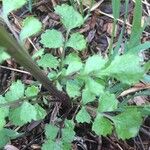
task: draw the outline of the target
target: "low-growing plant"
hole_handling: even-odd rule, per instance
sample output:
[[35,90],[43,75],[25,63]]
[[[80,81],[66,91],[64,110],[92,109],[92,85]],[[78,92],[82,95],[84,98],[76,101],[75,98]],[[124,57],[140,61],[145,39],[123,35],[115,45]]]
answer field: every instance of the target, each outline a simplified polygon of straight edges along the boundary
[[[86,59],[82,59],[80,56],[86,49],[87,42],[83,35],[75,30],[84,24],[85,18],[71,6],[64,4],[55,7],[55,13],[60,16],[60,20],[65,30],[63,33],[55,29],[48,29],[43,33],[42,33],[40,42],[44,47],[35,53],[31,58],[21,46],[27,38],[34,35],[40,31],[42,27],[41,22],[32,16],[25,19],[19,36],[17,46],[10,42],[9,37],[5,38],[8,33],[2,28],[0,28],[1,37],[0,38],[0,45],[2,46],[0,50],[0,63],[11,57],[4,51],[4,49],[20,63],[24,67],[31,72],[31,74],[49,90],[53,96],[60,98],[59,94],[66,92],[70,99],[66,95],[66,106],[72,103],[72,106],[77,105],[75,113],[70,120],[61,117],[52,124],[47,124],[45,127],[45,141],[42,147],[43,150],[67,149],[71,149],[71,143],[76,135],[74,129],[75,125],[79,123],[88,123],[92,125],[92,131],[98,135],[106,136],[115,133],[119,138],[124,140],[134,137],[138,134],[144,116],[149,115],[149,105],[139,106],[129,105],[127,100],[120,101],[117,98],[122,89],[129,87],[142,80],[149,68],[149,63],[144,64],[140,63],[141,59],[138,54],[142,50],[148,49],[150,46],[150,42],[140,43],[141,34],[144,28],[141,27],[141,23],[142,9],[141,1],[137,0],[135,5],[133,25],[130,40],[126,42],[125,51],[122,56],[117,53],[121,45],[123,30],[120,36],[116,47],[113,50],[113,38],[115,33],[115,29],[120,11],[120,0],[112,1],[114,18],[114,30],[111,43],[109,49],[109,57],[105,58],[98,54],[91,55]],[[8,120],[15,126],[22,126],[29,122],[44,119],[47,114],[42,101],[38,102],[35,98],[40,97],[42,100],[40,93],[39,83],[36,82],[32,85],[28,86],[24,85],[20,79],[15,82],[13,82],[8,91],[4,94],[0,96],[0,140],[0,147],[3,147],[10,139],[14,139],[22,134],[6,128],[5,125]],[[1,17],[11,30],[8,18],[9,13],[23,6],[26,2],[26,0],[3,0],[3,10]],[[56,56],[49,52],[45,52],[45,48],[54,49],[54,50],[59,49],[60,53],[60,57]],[[38,65],[44,69],[51,68],[47,79],[39,68]],[[15,52],[11,50],[17,47],[16,51],[16,55],[12,54]],[[97,107],[92,107],[93,102],[97,104]],[[126,9],[128,5],[128,1],[126,0]],[[37,61],[38,67],[34,62],[33,60]],[[116,91],[115,86],[120,86]],[[43,76],[45,80],[40,80]],[[2,43],[5,39],[6,44]],[[49,85],[44,82],[48,81]],[[17,48],[20,52],[18,54]]]

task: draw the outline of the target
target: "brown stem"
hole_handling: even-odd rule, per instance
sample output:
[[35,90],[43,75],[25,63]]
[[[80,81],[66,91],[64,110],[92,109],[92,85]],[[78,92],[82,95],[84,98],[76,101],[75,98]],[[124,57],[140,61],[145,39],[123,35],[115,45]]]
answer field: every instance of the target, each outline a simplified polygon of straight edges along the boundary
[[64,106],[69,107],[71,106],[71,103],[69,98],[68,95],[65,94],[57,90],[57,89],[44,73],[42,71],[38,66],[32,59],[30,55],[28,53],[25,48],[24,48],[14,39],[12,35],[10,35],[4,27],[0,24],[0,46],[4,47],[8,53],[9,54],[21,65],[32,74],[34,78],[38,80],[50,93],[53,96],[62,102]]

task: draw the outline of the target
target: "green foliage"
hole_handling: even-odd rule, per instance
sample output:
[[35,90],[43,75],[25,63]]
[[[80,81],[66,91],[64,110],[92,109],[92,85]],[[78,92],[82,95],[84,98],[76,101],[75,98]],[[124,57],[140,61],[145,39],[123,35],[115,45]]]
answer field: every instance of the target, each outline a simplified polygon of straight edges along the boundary
[[73,7],[65,4],[64,4],[60,6],[56,6],[55,9],[55,13],[59,15],[61,17],[61,21],[68,31],[69,30],[70,30],[74,28],[79,27],[83,24],[84,20],[81,14],[79,14],[76,10],[75,11]]
[[120,11],[120,7],[121,1],[119,0],[112,0],[113,16],[113,17],[116,19],[114,20],[119,19]]
[[50,67],[48,68],[52,68],[56,69],[58,67],[59,63],[57,59],[57,57],[56,59],[53,55],[49,54],[47,54],[43,55],[40,59],[41,60],[37,60],[39,61],[37,62],[39,66],[40,66],[46,69],[46,68]]
[[107,61],[107,60],[104,59],[98,55],[94,55],[90,57],[86,60],[86,62],[84,70],[85,73],[88,74],[94,71],[98,71],[104,67]]
[[39,92],[39,91],[38,87],[37,87],[33,85],[29,87],[25,90],[25,95],[28,97],[36,96]]
[[104,92],[104,86],[93,79],[92,78],[88,78],[86,82],[86,86],[88,87],[89,91],[97,96],[98,96]]
[[69,149],[71,148],[71,144],[70,144],[74,138],[75,134],[74,129],[74,123],[71,121],[66,120],[65,123],[65,128],[64,128],[61,130],[62,132],[61,136],[63,137],[57,139],[57,135],[58,135],[59,128],[53,125],[46,125],[45,130],[46,130],[45,132],[47,140],[45,142],[42,146],[42,150],[46,150],[50,149],[55,150],[62,150]]
[[22,7],[27,1],[28,0],[18,0],[20,1],[16,0],[5,0],[1,1],[3,2],[3,14],[6,18],[7,16],[10,12],[18,9]]
[[44,53],[44,49],[40,49],[34,53],[32,57],[34,59],[38,58],[36,57],[41,57]]
[[131,34],[130,36],[131,36],[129,41],[128,48],[130,49],[140,44],[140,42],[142,31],[141,22],[142,24],[141,20],[143,20],[138,18],[142,18],[142,1],[140,0],[136,0],[134,12],[133,16],[134,15]]
[[[44,69],[47,69],[49,78],[56,86],[60,90],[67,93],[72,101],[72,103],[78,104],[82,107],[74,116],[76,123],[92,123],[92,130],[98,135],[106,136],[111,135],[114,129],[118,137],[124,140],[131,138],[137,135],[142,123],[142,117],[149,115],[149,106],[141,106],[141,108],[125,106],[122,107],[116,97],[117,97],[116,93],[121,91],[117,90],[116,92],[110,91],[112,85],[119,81],[121,85],[132,85],[138,82],[145,77],[145,73],[149,70],[149,62],[142,67],[140,63],[141,61],[137,52],[150,48],[150,42],[146,42],[140,45],[140,40],[142,31],[141,24],[142,6],[141,1],[136,0],[134,14],[132,31],[130,39],[125,48],[125,53],[122,55],[117,55],[117,51],[119,50],[122,40],[123,30],[122,31],[114,53],[110,58],[104,58],[98,54],[94,54],[86,59],[79,56],[84,56],[83,50],[86,50],[86,41],[83,35],[72,30],[83,25],[84,19],[80,13],[71,6],[64,4],[55,7],[55,13],[59,15],[62,24],[66,30],[62,33],[55,29],[48,29],[43,33],[42,33],[40,42],[46,50],[43,48],[33,54],[32,58],[36,60],[38,65]],[[47,114],[46,110],[42,108],[42,103],[39,105],[36,97],[40,91],[38,87],[32,84],[26,88],[26,85],[19,80],[15,81],[13,83],[5,94],[0,96],[0,148],[4,146],[8,143],[10,139],[17,137],[17,133],[4,128],[6,123],[6,119],[16,126],[21,126],[32,121],[40,120],[44,119]],[[46,138],[42,147],[42,150],[62,150],[71,149],[71,143],[74,139],[75,135],[74,126],[75,128],[74,120],[69,121],[59,119],[53,125],[49,124],[45,126],[45,132]],[[41,22],[32,16],[27,18],[23,22],[23,27],[21,30],[20,37],[21,41],[35,34],[41,30],[42,26]],[[3,0],[3,15],[6,19],[11,11],[16,10],[23,6],[26,2],[26,0]],[[114,31],[120,12],[120,0],[113,0],[112,4],[114,20]],[[4,51],[4,49],[0,47],[0,63],[11,57]],[[56,52],[58,47],[60,56],[55,57]],[[52,56],[47,49],[54,49]],[[15,107],[10,107],[14,102]],[[115,32],[113,32],[112,39],[115,34]],[[93,103],[95,107],[91,107]],[[7,102],[10,106],[8,108]],[[93,112],[95,116],[91,115]]]
[[76,116],[76,119],[78,123],[84,123],[85,122],[90,123],[91,119],[91,118],[85,107],[82,107],[81,109]]
[[118,136],[118,138],[120,138],[124,140],[124,139],[128,139],[132,137],[134,137],[138,134],[140,127],[140,126],[142,123],[142,117],[140,112],[138,112],[136,108],[132,109],[127,109],[122,113],[112,118],[116,129],[116,132]]
[[46,124],[45,130],[45,134],[47,139],[51,139],[52,140],[56,138],[58,132],[58,128],[52,125],[48,124],[47,126]]
[[117,109],[118,104],[118,100],[116,98],[114,94],[111,94],[107,92],[103,93],[99,100],[99,105],[98,110],[99,112],[103,112],[114,111],[116,109]]
[[93,123],[92,129],[97,135],[101,135],[106,136],[111,134],[113,129],[113,127],[111,121],[106,118],[102,115],[101,114],[97,114],[97,115]]
[[66,47],[70,47],[74,49],[75,50],[77,50],[81,51],[85,49],[86,47],[86,39],[85,41],[84,36],[79,33],[73,33],[70,37],[68,41],[66,43]]
[[79,61],[71,61],[71,62],[68,67],[66,71],[66,75],[69,75],[78,71],[82,68],[83,64]]
[[129,84],[133,84],[137,82],[143,77],[144,73],[144,67],[143,69],[140,65],[140,57],[131,53],[127,53],[121,56],[116,56],[114,59],[106,69],[102,70],[101,74],[114,77],[115,78],[119,80],[123,83]]
[[[4,107],[0,108],[0,120],[1,118],[0,123],[0,130],[3,128],[6,122],[5,121],[5,117],[7,117],[9,113],[9,108],[7,107]],[[4,97],[0,95],[0,104],[5,104],[6,102],[5,98]]]
[[9,139],[14,139],[23,134],[21,133],[19,133],[13,130],[4,128],[1,130],[0,131],[0,140],[1,138],[0,143],[0,149],[1,149],[11,140]]
[[22,41],[27,38],[37,33],[41,30],[42,26],[41,22],[39,20],[32,16],[30,16],[26,18],[23,22],[23,28],[21,29],[20,36],[21,41]]
[[20,107],[13,109],[10,111],[10,116],[9,114],[10,120],[14,123],[12,124],[18,125],[20,126],[24,124],[33,121],[31,120],[36,120],[36,117],[37,113],[35,107],[28,102],[24,102]]
[[10,58],[10,57],[4,50],[4,48],[0,47],[0,64],[4,62],[2,61],[4,61]]
[[70,97],[75,97],[80,95],[80,87],[78,83],[74,80],[69,80],[68,82],[67,80],[66,87],[66,91]]
[[41,36],[41,41],[40,42],[45,46],[43,47],[52,48],[58,48],[63,46],[63,42],[64,42],[62,33],[56,30],[52,29],[53,30],[46,30],[45,33],[44,32]]
[[82,103],[85,104],[86,104],[95,100],[95,94],[91,93],[91,92],[88,87],[85,87],[85,89],[83,89],[82,94]]
[[11,86],[10,87],[9,91],[5,94],[5,97],[6,101],[14,101],[19,99],[23,97],[24,95],[25,86],[24,85],[19,79],[17,82],[13,82]]

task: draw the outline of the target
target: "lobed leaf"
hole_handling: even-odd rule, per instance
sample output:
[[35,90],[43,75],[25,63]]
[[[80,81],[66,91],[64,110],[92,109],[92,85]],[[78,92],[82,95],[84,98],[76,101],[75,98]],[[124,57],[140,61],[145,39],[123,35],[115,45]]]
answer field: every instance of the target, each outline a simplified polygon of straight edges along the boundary
[[39,92],[39,91],[38,87],[37,87],[33,85],[29,87],[25,90],[25,95],[28,97],[36,96]]
[[53,9],[55,9],[55,13],[59,15],[61,17],[61,21],[68,31],[69,30],[70,30],[74,28],[79,27],[84,23],[84,20],[81,14],[76,11],[73,7],[66,4],[62,4],[61,6],[57,6]]
[[101,72],[101,74],[114,77],[115,78],[123,83],[128,84],[133,84],[139,81],[144,75],[144,67],[143,69],[140,65],[140,58],[138,56],[131,53],[126,53],[128,54],[125,54],[121,56],[116,56],[109,66]]
[[113,110],[117,109],[118,104],[118,100],[116,98],[114,94],[110,94],[109,92],[104,92],[106,93],[103,93],[99,100],[99,104],[98,109],[99,112],[104,112],[115,111]]
[[98,135],[101,135],[106,136],[111,134],[113,129],[113,127],[111,121],[106,118],[100,114],[97,114],[97,115],[94,121],[92,126],[92,130]]
[[76,119],[78,123],[84,123],[85,122],[90,123],[91,119],[91,118],[88,112],[87,112],[85,107],[82,107],[81,109],[76,116]]
[[34,106],[29,103],[30,102],[25,102],[19,107],[11,110],[9,116],[10,120],[14,123],[12,124],[18,125],[20,126],[24,124],[33,121],[31,120],[36,120],[37,112]]
[[90,57],[86,60],[86,62],[84,70],[85,73],[88,74],[94,71],[100,71],[105,65],[107,61],[108,60],[103,59],[101,56],[97,55],[94,55]]
[[59,62],[58,61],[53,55],[49,54],[46,54],[44,55],[37,61],[38,65],[46,69],[46,68],[50,67],[48,68],[54,68],[55,69],[59,66]]
[[44,119],[47,114],[45,110],[45,109],[42,108],[39,104],[35,104],[34,106],[36,110],[36,120],[40,120]]
[[85,87],[85,89],[83,89],[82,94],[82,100],[83,104],[86,104],[95,100],[95,94],[91,93],[92,92],[88,89],[90,88]]
[[26,4],[27,0],[2,0],[3,10],[3,14],[6,18],[8,14],[12,11],[16,10],[20,8],[24,5]]
[[42,27],[42,24],[39,20],[32,16],[30,16],[26,18],[23,22],[23,26],[20,33],[20,37],[21,41],[22,41],[31,36],[34,35],[40,31]]
[[67,76],[73,73],[77,72],[81,69],[82,69],[83,64],[81,63],[83,62],[77,61],[72,61],[69,65],[66,71],[66,74]]
[[113,121],[115,126],[118,137],[119,138],[121,138],[123,140],[128,139],[134,137],[138,134],[140,127],[140,126],[142,123],[142,116],[140,112],[138,112],[136,108],[131,108],[133,109],[127,109],[122,113],[112,118]]
[[86,39],[85,41],[84,36],[79,33],[73,33],[69,39],[66,43],[66,47],[70,47],[74,49],[74,50],[78,50],[81,51],[85,49],[86,47]]
[[24,91],[25,87],[23,83],[19,80],[16,81],[18,82],[13,82],[9,89],[9,90],[5,95],[6,102],[7,101],[14,101],[19,99],[23,97],[24,95]]
[[64,39],[62,33],[61,32],[54,29],[50,30],[46,30],[41,36],[41,41],[40,41],[42,45],[43,43],[44,47],[49,48],[59,48],[63,46]]
[[87,81],[86,80],[86,85],[91,93],[95,94],[95,96],[98,96],[104,92],[104,88],[106,88],[104,86],[93,79],[89,77]]
[[67,80],[66,86],[66,90],[69,96],[72,97],[80,96],[80,87],[78,83],[74,80],[69,80],[68,82]]
[[59,129],[57,127],[50,124],[47,124],[45,127],[45,132],[46,138],[50,140],[54,140],[56,137]]

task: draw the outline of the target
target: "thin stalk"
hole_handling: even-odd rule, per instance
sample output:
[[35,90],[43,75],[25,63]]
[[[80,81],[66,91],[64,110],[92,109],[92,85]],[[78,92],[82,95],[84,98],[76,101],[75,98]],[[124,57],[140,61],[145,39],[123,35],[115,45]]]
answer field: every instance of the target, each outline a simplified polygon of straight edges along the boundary
[[24,47],[17,42],[16,41],[13,36],[12,37],[0,23],[0,45],[5,48],[8,53],[9,54],[21,65],[32,74],[34,78],[38,80],[49,92],[51,95],[55,97],[62,102],[63,105],[67,107],[70,107],[70,101],[69,97],[65,94],[57,90],[57,89],[53,84],[43,72],[38,66],[32,59],[30,55],[27,52]]
[[68,41],[69,33],[70,35],[70,30],[67,30],[66,35],[65,41],[63,47],[61,57],[60,72],[63,68],[64,64],[65,53],[66,49],[66,42]]
[[113,47],[113,43],[115,35],[116,27],[117,20],[115,19],[113,23],[112,36],[111,37],[110,44],[108,49],[109,53],[109,56],[111,56]]
[[82,15],[83,16],[84,16],[83,5],[82,0],[79,0],[80,11]]
[[32,12],[32,0],[28,0],[28,8],[30,12],[31,14]]

